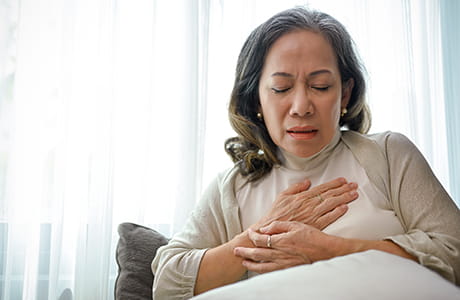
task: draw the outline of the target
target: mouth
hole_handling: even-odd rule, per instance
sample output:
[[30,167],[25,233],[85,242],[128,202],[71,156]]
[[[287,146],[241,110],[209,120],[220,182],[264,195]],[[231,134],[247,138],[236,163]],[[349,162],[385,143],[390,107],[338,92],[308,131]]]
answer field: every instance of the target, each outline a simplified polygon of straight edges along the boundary
[[288,133],[309,133],[316,132],[319,130],[312,126],[296,126],[288,129],[287,130]]
[[290,136],[296,140],[307,140],[311,139],[315,137],[318,131],[316,128],[309,126],[306,127],[294,127],[290,128],[286,131]]
[[316,132],[319,130],[287,130],[288,133],[309,133]]

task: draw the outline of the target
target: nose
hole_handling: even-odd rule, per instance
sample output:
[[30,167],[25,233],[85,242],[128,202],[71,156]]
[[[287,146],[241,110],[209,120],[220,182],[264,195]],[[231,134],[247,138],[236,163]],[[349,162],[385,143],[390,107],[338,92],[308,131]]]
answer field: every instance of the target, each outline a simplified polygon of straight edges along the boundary
[[304,117],[313,114],[314,110],[313,104],[307,91],[307,88],[298,88],[292,95],[291,106],[290,111],[290,115],[294,117]]

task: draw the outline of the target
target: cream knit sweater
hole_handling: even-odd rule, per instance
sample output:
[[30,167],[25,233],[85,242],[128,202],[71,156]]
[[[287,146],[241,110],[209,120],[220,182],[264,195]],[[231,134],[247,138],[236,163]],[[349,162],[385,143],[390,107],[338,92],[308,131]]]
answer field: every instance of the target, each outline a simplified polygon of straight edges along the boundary
[[[371,182],[390,200],[390,204],[403,227],[405,233],[386,237],[399,245],[409,253],[418,258],[419,263],[437,272],[448,280],[460,285],[460,211],[434,175],[426,161],[416,147],[403,135],[389,132],[373,135],[362,135],[352,131],[344,131],[341,140],[350,150],[364,169]],[[168,244],[159,249],[151,267],[155,275],[153,290],[154,299],[187,299],[192,297],[196,278],[201,259],[207,249],[215,247],[229,241],[243,230],[240,220],[238,203],[235,196],[235,180],[240,176],[236,167],[219,175],[208,188],[190,217],[184,230],[176,235]]]

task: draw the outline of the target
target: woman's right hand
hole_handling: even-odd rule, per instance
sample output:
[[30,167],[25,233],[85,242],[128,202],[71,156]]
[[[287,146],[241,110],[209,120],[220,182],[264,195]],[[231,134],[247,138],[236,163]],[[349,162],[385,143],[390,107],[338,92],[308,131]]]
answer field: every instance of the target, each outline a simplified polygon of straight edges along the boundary
[[271,210],[264,217],[250,228],[256,231],[260,228],[268,225],[274,221],[295,221],[310,225],[320,230],[323,229],[335,221],[346,212],[348,208],[346,204],[358,198],[357,183],[349,183],[343,178],[338,178],[328,182],[317,186],[309,190],[311,184],[309,180],[292,185],[287,189],[281,193],[273,204]]

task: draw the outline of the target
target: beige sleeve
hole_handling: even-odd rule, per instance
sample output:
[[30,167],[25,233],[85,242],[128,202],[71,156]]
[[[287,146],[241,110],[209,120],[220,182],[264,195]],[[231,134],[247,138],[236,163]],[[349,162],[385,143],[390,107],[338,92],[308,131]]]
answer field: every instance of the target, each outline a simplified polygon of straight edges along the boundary
[[152,270],[154,274],[153,293],[153,299],[190,299],[193,295],[195,283],[201,260],[207,249],[218,246],[228,241],[229,237],[240,231],[240,227],[235,223],[238,218],[238,208],[234,206],[231,195],[225,196],[233,191],[231,184],[227,178],[235,172],[231,170],[213,181],[205,192],[189,218],[184,229],[173,237],[169,243],[159,249],[152,263]]
[[417,257],[421,264],[437,272],[450,281],[460,284],[460,213],[459,209],[437,179],[421,153],[405,136],[395,133],[387,134],[386,149],[389,165],[390,190],[395,211],[405,228],[406,234],[388,237],[391,240],[403,248],[409,253]]

